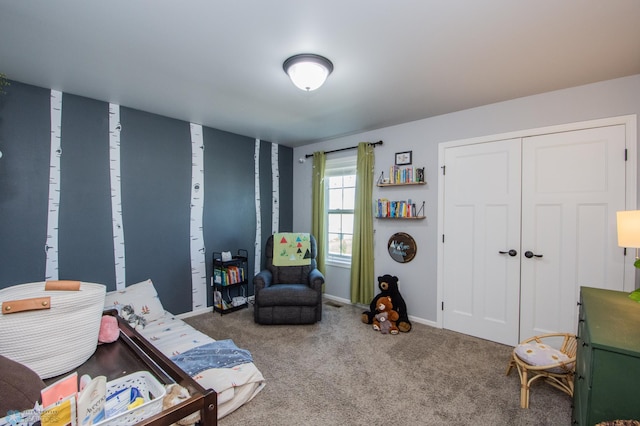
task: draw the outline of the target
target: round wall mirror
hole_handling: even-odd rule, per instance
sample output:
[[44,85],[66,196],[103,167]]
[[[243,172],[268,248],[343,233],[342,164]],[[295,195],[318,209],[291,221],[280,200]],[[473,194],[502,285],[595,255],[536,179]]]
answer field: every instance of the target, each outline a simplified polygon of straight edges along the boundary
[[388,251],[390,256],[396,261],[400,263],[406,263],[411,261],[415,256],[417,249],[415,241],[409,234],[400,232],[402,233],[396,233],[392,235],[388,242]]

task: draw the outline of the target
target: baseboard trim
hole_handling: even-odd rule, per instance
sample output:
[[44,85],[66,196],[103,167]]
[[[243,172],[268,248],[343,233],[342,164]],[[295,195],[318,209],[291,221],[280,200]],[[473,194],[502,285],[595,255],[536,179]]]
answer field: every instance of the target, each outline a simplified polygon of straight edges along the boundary
[[[363,309],[364,310],[368,310],[370,306],[361,304],[354,304],[350,302],[350,300],[326,294],[322,296],[324,299],[329,300],[347,305],[355,306]],[[410,315],[409,316],[410,321],[434,327],[435,328],[440,328],[436,321],[428,320]]]
[[421,318],[409,315],[409,319],[413,322],[422,324],[430,326],[436,328],[442,328],[440,327],[439,327],[436,321],[428,320]]
[[[361,304],[352,304],[350,300],[326,294],[322,296],[324,299],[329,300],[343,304],[355,306],[363,309],[364,310],[368,310],[369,306]],[[212,313],[213,309],[212,307],[199,308],[200,309],[176,315],[177,318],[182,319],[207,313]],[[422,324],[430,326],[436,328],[440,328],[436,321],[429,320],[409,315],[409,319],[413,322]]]
[[323,297],[323,299],[325,299],[340,303],[348,305],[349,305],[353,304],[350,302],[350,300],[338,297],[331,295],[324,294]]
[[205,307],[207,308],[202,308],[192,311],[176,315],[175,316],[180,319],[184,319],[190,317],[195,316],[206,313],[212,313],[214,308],[210,307]]

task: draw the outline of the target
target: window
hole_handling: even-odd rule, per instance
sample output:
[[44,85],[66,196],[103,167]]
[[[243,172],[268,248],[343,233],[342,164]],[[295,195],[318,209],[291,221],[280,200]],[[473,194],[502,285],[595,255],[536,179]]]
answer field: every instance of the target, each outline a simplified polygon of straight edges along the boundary
[[353,230],[355,198],[356,170],[356,156],[327,160],[325,170],[327,241],[327,260],[337,262],[350,263],[352,252]]

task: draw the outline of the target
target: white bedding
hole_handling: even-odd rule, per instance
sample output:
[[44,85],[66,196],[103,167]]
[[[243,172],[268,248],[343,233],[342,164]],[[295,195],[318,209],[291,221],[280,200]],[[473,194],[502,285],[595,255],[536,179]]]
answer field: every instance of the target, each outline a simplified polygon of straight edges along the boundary
[[[140,334],[169,358],[199,346],[216,341],[210,337],[196,330],[189,325],[172,314],[164,310],[151,280],[148,280],[129,286],[122,290],[107,293],[105,301],[105,308],[116,308],[120,313],[123,306],[128,305],[135,309],[136,316],[144,319],[145,327],[135,327]],[[254,362],[240,364],[230,368],[211,368],[197,374],[193,378],[206,389],[214,389],[217,393],[218,409],[217,413],[218,418],[222,418],[252,399],[265,385],[264,377],[254,364]]]
[[[213,388],[218,394],[218,418],[222,418],[253,398],[265,385],[265,379],[254,363],[246,363],[230,368],[212,368],[200,373],[193,378],[206,389]],[[164,316],[156,320],[147,323],[145,328],[137,330],[166,356],[170,358],[175,355],[216,340],[196,330],[169,312],[165,312]]]

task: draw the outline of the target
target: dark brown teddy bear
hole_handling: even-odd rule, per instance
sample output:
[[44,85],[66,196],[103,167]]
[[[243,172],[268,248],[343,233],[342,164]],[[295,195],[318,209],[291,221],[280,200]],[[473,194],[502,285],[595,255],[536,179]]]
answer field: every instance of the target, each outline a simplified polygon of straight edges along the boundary
[[406,304],[399,291],[397,277],[388,274],[378,277],[378,286],[380,291],[371,302],[369,311],[363,311],[361,318],[363,323],[368,324],[372,324],[375,316],[377,303],[379,298],[382,297],[390,296],[391,298],[394,310],[398,313],[399,317],[396,323],[398,328],[402,332],[409,332],[412,327],[411,322],[409,321]]

